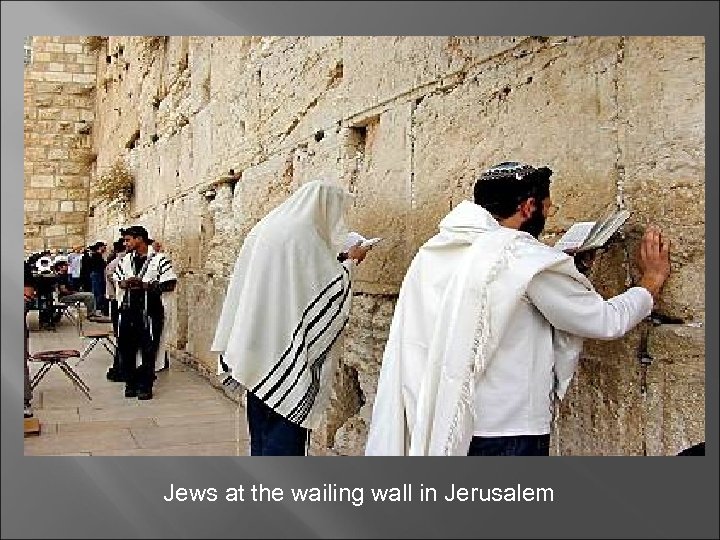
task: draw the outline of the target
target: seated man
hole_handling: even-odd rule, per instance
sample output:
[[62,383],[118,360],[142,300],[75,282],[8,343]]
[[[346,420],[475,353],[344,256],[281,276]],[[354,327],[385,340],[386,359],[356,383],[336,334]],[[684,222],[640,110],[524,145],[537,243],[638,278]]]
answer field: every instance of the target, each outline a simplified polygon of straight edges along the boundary
[[38,311],[38,321],[41,329],[54,329],[57,321],[53,307],[54,300],[53,295],[56,288],[56,276],[52,271],[52,267],[50,267],[34,273],[36,297],[36,307]]
[[68,271],[70,267],[66,261],[59,261],[54,265],[59,302],[64,304],[71,305],[77,302],[81,302],[85,304],[87,315],[87,320],[97,322],[109,322],[111,319],[100,317],[95,315],[95,299],[92,292],[81,292],[74,290]]

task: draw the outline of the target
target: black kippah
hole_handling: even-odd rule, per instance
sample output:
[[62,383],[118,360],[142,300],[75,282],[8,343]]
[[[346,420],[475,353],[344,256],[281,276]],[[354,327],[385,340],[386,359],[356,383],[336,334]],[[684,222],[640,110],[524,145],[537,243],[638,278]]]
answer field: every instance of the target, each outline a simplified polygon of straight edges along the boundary
[[507,161],[491,167],[480,175],[474,187],[474,202],[482,206],[495,216],[507,217],[516,211],[518,204],[524,200],[531,197],[541,200],[550,195],[549,188],[552,170],[546,167],[537,168],[527,164],[515,161]]
[[530,165],[519,162],[504,162],[490,168],[479,177],[480,182],[487,181],[538,180],[547,179],[552,175],[552,171],[546,167],[536,168]]

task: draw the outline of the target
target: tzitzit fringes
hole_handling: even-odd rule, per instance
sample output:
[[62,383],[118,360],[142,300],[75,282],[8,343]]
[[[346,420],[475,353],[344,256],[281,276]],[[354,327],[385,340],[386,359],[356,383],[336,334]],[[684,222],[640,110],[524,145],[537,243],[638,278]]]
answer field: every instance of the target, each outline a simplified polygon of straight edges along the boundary
[[444,451],[446,455],[459,444],[461,418],[469,411],[474,416],[474,374],[484,370],[484,352],[488,338],[486,327],[487,308],[489,301],[488,287],[485,287],[480,303],[479,314],[471,352],[472,362],[468,365],[461,389],[458,403],[453,418]]
[[460,425],[465,411],[469,411],[472,416],[474,412],[474,389],[475,375],[484,371],[487,360],[487,345],[491,336],[489,331],[490,325],[486,323],[489,316],[489,285],[507,265],[511,254],[515,248],[515,242],[511,241],[503,249],[498,259],[491,268],[482,286],[483,293],[478,312],[478,316],[471,354],[471,359],[461,388],[459,400],[456,406],[444,450],[444,454],[448,455],[458,445],[460,436]]
[[551,433],[553,434],[555,443],[555,451],[557,456],[561,456],[561,450],[560,437],[559,426],[557,420],[559,413],[559,401],[553,392],[552,412],[551,429]]
[[241,403],[239,398],[237,404],[235,413],[236,419],[236,456],[241,456],[240,449],[240,442],[241,434],[240,436],[241,414],[240,415],[241,407]]
[[472,370],[470,367],[461,388],[460,395],[453,418],[445,447],[443,452],[445,456],[450,455],[451,450],[457,447],[459,443],[460,429],[460,425],[461,419],[468,411],[473,412],[472,403],[474,398]]
[[489,284],[493,282],[503,268],[507,267],[509,262],[510,256],[515,248],[515,243],[511,242],[503,248],[500,256],[489,272],[483,290],[482,305],[479,313],[472,349],[474,373],[482,373],[486,366],[486,346],[492,336],[490,335],[489,312]]

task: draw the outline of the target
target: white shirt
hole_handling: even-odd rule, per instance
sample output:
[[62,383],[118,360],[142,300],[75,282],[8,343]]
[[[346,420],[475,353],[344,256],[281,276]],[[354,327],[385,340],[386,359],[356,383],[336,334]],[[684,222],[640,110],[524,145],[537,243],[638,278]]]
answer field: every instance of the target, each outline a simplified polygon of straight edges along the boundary
[[80,278],[81,268],[82,254],[76,253],[72,253],[68,254],[67,259],[69,266],[69,274],[74,278]]
[[554,376],[553,369],[553,327],[584,338],[601,339],[615,339],[621,337],[651,313],[653,302],[652,296],[645,288],[634,287],[606,301],[596,292],[585,289],[580,283],[560,273],[548,270],[541,272],[530,281],[524,297],[511,320],[495,355],[477,385],[475,404],[475,436],[543,435],[551,432]]
[[123,255],[120,255],[115,258],[106,266],[105,270],[106,292],[106,298],[110,300],[114,300],[118,294],[116,292],[118,287],[116,287],[117,283],[115,281],[114,274],[117,267]]

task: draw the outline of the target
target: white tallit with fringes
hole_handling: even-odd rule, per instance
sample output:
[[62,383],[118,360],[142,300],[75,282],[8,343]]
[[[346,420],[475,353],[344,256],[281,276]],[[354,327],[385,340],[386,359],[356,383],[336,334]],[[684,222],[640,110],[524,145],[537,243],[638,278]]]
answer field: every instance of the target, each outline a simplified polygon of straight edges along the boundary
[[[494,354],[512,315],[533,276],[546,268],[578,275],[571,258],[564,253],[544,245],[527,233],[503,227],[482,207],[465,200],[440,222],[440,232],[423,246],[412,262],[402,284],[384,354],[365,455],[467,455],[475,424],[475,394],[477,383]],[[556,375],[556,393],[562,395],[574,373],[582,341],[570,335],[561,335],[555,353]]]
[[333,349],[348,319],[351,299],[349,268],[337,261],[347,234],[343,217],[350,196],[341,187],[316,181],[304,185],[257,224],[246,237],[236,262],[216,330],[211,350],[220,353],[219,374],[227,373],[275,411],[298,425],[311,429],[317,426],[328,403],[336,361]]
[[[147,259],[145,264],[138,274],[135,270],[133,262],[136,256],[135,252],[125,253],[117,264],[111,278],[116,284],[116,296],[119,307],[123,302],[128,291],[117,286],[119,282],[131,276],[140,277],[143,281],[148,283],[156,281],[162,283],[169,281],[174,281],[178,279],[169,257],[165,253],[155,251],[152,246],[148,246]],[[174,298],[175,293],[171,291],[161,293],[161,300],[163,307],[165,320],[161,334],[154,368],[156,372],[165,368],[165,363],[169,325],[168,320],[169,312],[168,305]],[[142,349],[137,352],[136,365],[140,366],[142,362]],[[152,333],[152,323],[146,316],[146,322],[149,326],[150,335]],[[146,292],[145,305],[147,305],[147,292]],[[122,313],[118,316],[122,319]]]

